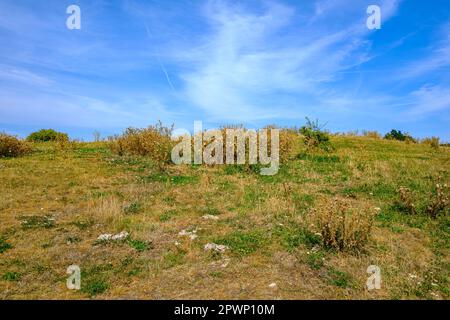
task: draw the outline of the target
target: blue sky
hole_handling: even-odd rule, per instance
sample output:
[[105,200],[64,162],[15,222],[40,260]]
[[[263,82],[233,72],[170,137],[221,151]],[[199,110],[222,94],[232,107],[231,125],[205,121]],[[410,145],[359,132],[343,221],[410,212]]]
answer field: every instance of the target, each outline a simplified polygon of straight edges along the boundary
[[[253,128],[273,123],[289,126],[302,126],[305,116],[325,122],[330,131],[377,130],[384,133],[395,127],[418,137],[437,135],[450,142],[450,2],[446,0],[370,0],[200,1],[126,0],[120,1],[0,0],[0,130],[24,136],[36,129],[50,127],[67,132],[74,138],[91,139],[93,130],[98,130],[104,136],[120,132],[128,126],[144,127],[160,119],[165,123],[192,130],[194,120],[202,120],[207,128],[233,123],[241,123]],[[382,15],[382,29],[368,31],[366,7],[371,4],[380,5]],[[81,7],[81,30],[66,29],[66,9],[71,3]]]

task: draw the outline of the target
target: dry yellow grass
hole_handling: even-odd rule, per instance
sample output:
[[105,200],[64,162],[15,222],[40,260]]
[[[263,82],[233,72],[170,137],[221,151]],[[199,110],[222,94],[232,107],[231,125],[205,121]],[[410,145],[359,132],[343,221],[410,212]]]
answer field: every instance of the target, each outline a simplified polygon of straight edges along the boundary
[[[405,215],[395,205],[398,187],[404,186],[416,191],[418,206],[425,206],[439,176],[448,185],[450,156],[449,149],[444,147],[435,150],[425,145],[358,137],[332,137],[333,153],[304,153],[304,147],[297,143],[297,156],[283,165],[276,176],[264,177],[238,166],[169,166],[163,173],[146,157],[122,157],[112,154],[105,143],[78,143],[63,149],[52,143],[36,144],[34,153],[25,157],[0,160],[0,237],[5,248],[0,255],[0,299],[87,299],[131,298],[144,299],[414,299],[448,299],[449,247],[449,220],[448,209],[436,219],[421,214]],[[315,232],[307,223],[314,209],[324,210],[324,204],[338,196],[361,208],[379,208],[368,240],[360,251],[349,252],[327,249],[310,234]],[[82,291],[75,291],[66,289],[67,266],[78,264],[82,271]],[[368,276],[365,270],[373,263],[382,269],[382,289],[369,291],[364,287]],[[129,241],[100,244],[96,241],[100,234],[122,232],[130,232]],[[210,242],[227,245],[231,248],[222,254],[207,253],[203,247]],[[178,235],[181,230],[196,231],[197,239]],[[277,288],[268,288],[271,282],[277,283]],[[217,220],[203,218],[217,215]]]

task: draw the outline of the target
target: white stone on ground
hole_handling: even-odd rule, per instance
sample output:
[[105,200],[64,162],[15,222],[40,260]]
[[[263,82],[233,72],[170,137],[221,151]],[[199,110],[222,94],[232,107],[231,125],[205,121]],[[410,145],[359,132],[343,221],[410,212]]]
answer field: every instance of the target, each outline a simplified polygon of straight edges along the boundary
[[109,240],[116,241],[121,241],[126,239],[129,235],[129,233],[125,231],[123,231],[119,233],[114,235],[115,234],[102,234],[96,239],[99,241],[111,241]]
[[224,245],[220,245],[213,243],[209,243],[205,245],[204,250],[206,251],[210,251],[212,250],[218,252],[224,252],[229,249],[229,247]]
[[218,220],[219,218],[219,217],[212,215],[208,215],[210,214],[202,216],[203,219],[206,220]]
[[178,233],[179,236],[190,236],[188,237],[192,240],[194,240],[198,237],[196,233],[197,233],[197,230],[196,229],[192,231],[189,231],[183,230]]

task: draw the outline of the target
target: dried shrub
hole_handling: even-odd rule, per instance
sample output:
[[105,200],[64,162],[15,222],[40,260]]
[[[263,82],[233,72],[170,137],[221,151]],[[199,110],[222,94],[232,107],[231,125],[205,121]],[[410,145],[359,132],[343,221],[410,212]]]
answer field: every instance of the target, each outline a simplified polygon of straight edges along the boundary
[[295,156],[295,151],[296,153],[295,146],[296,145],[298,138],[298,134],[289,130],[280,130],[280,142],[279,146],[280,152],[280,161],[281,163],[285,163],[289,160],[293,159]]
[[436,184],[435,189],[430,198],[429,203],[426,209],[427,214],[434,219],[438,217],[441,212],[445,212],[449,205],[449,190],[447,184]]
[[62,152],[69,151],[73,151],[82,143],[76,140],[69,140],[67,137],[63,136],[59,136],[55,141],[55,142],[54,146],[56,151],[60,151]]
[[[415,196],[411,190],[402,186],[398,190],[399,198],[396,203],[397,207],[404,212],[411,214],[415,214],[420,213],[425,214],[429,216],[434,219],[438,217],[440,213],[445,212],[449,205],[449,192],[447,184],[437,183],[434,189],[429,196],[428,200],[425,205],[420,207],[422,209],[417,209],[414,203],[416,202]],[[441,181],[441,178],[437,179]]]
[[123,134],[110,140],[111,150],[121,156],[124,155],[136,155],[149,157],[158,165],[160,169],[171,162],[171,151],[174,145],[174,141],[172,141],[171,137],[173,130],[173,125],[170,127],[163,126],[160,120],[158,123],[142,129],[138,128],[127,128]]
[[[297,134],[284,129],[279,129],[279,152],[280,162],[285,164],[290,159],[294,158],[294,148],[296,141]],[[242,132],[245,136],[245,163],[248,167],[250,146],[249,147],[250,140],[248,137],[249,130],[241,125],[227,125],[220,129],[223,139],[223,163],[226,163],[226,155],[227,129],[242,130]],[[267,129],[267,147],[268,155],[270,155],[271,149],[271,129],[278,129],[274,126],[268,126],[262,129]],[[238,155],[238,139],[233,139],[234,161],[237,164]],[[259,158],[259,132],[255,130],[256,151]],[[203,140],[203,150],[211,141]]]
[[354,251],[362,249],[369,239],[374,221],[375,210],[372,208],[360,203],[353,202],[349,199],[340,199],[336,198],[331,200],[325,199],[320,207],[313,209],[311,217],[312,220],[310,225],[313,229],[312,231],[321,235],[322,239],[323,247],[336,249],[342,251]]
[[382,137],[380,133],[376,131],[368,131],[364,130],[363,132],[363,136],[374,139],[381,139]]
[[3,133],[0,132],[0,157],[17,157],[29,153],[31,150],[30,146],[25,142],[21,140],[14,136]]
[[402,186],[398,188],[397,192],[399,196],[399,199],[398,199],[396,204],[401,210],[410,214],[417,214],[417,212],[416,207],[414,203],[414,195],[410,189]]
[[427,145],[434,149],[439,149],[440,143],[440,138],[438,137],[426,137],[428,138],[424,138],[421,142],[422,144]]

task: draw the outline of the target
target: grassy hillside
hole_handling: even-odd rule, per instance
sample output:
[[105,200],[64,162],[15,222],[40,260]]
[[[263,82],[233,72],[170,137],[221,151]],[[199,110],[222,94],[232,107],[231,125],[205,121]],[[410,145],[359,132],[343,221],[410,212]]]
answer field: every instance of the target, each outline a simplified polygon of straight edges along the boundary
[[[88,298],[197,299],[324,299],[372,298],[377,299],[449,299],[449,253],[450,223],[448,206],[435,220],[424,213],[437,184],[450,183],[450,150],[447,146],[436,150],[424,145],[359,137],[335,137],[331,140],[336,150],[329,153],[308,153],[299,146],[296,158],[283,165],[276,176],[264,176],[240,166],[171,166],[163,173],[146,157],[120,157],[111,153],[106,143],[76,143],[61,149],[57,143],[34,143],[34,152],[23,157],[0,160],[0,299]],[[335,200],[374,216],[373,226],[364,245],[356,250],[347,250],[326,246],[313,218],[318,212],[335,214]],[[79,265],[82,271],[82,287],[80,292],[66,289],[67,267],[73,264]],[[382,290],[368,291],[365,287],[369,264],[381,267]],[[398,202],[400,186],[410,189],[417,214],[408,213]],[[96,240],[102,233],[116,234],[123,231],[130,232],[128,240],[103,242]],[[221,244],[230,248],[224,252],[204,251],[207,243]]]

